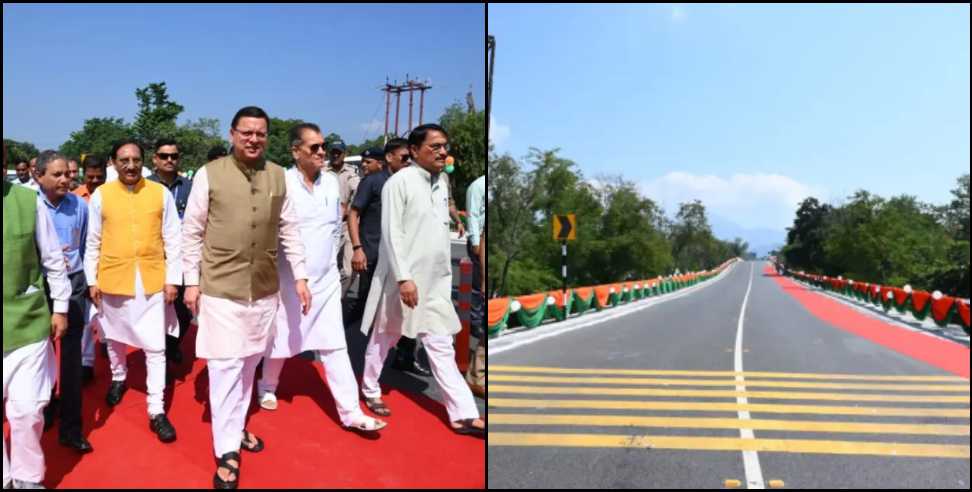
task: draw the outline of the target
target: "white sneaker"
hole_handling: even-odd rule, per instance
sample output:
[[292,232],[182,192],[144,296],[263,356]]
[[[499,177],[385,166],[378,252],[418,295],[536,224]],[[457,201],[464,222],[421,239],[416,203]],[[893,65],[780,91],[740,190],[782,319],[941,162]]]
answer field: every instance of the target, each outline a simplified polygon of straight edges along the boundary
[[12,485],[14,489],[47,489],[42,484],[38,483],[27,482],[14,479]]
[[277,400],[273,392],[262,392],[260,395],[260,404],[261,408],[268,410],[276,410],[278,405],[277,404]]

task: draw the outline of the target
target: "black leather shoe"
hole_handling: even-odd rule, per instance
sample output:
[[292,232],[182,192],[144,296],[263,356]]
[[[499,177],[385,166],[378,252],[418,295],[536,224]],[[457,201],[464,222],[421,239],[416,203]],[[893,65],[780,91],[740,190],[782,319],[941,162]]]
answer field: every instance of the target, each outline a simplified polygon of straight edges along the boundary
[[174,428],[167,418],[165,414],[160,414],[150,418],[149,422],[150,428],[158,436],[159,440],[165,443],[171,442],[176,439],[176,432]]
[[118,404],[121,400],[123,395],[127,390],[127,386],[124,381],[112,381],[109,387],[106,399],[107,404],[112,407]]
[[410,361],[402,359],[396,359],[393,365],[394,368],[401,371],[415,374],[420,376],[427,377],[432,376],[431,370],[423,366],[416,360],[412,360]]
[[183,355],[181,350],[177,347],[166,351],[166,357],[167,361],[171,362],[177,365],[181,364],[183,361]]
[[93,381],[94,377],[94,372],[93,367],[82,366],[82,371],[81,376],[82,384],[87,384]]
[[81,454],[91,453],[93,449],[89,442],[82,436],[78,435],[74,437],[59,436],[59,443],[64,446],[71,448]]
[[55,397],[50,400],[48,404],[44,409],[43,413],[44,419],[44,430],[45,432],[51,428],[54,424],[54,421],[58,413],[58,408],[59,400]]

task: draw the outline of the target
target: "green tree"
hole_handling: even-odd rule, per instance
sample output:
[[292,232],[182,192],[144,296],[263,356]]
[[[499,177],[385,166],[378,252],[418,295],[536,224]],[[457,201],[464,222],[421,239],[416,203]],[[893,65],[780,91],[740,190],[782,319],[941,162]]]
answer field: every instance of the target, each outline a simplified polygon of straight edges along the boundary
[[466,207],[465,191],[472,182],[484,174],[486,166],[485,158],[487,151],[485,133],[485,113],[465,106],[457,102],[448,107],[438,122],[449,134],[450,154],[455,158],[455,169],[450,178],[457,207],[463,211]]
[[799,268],[811,272],[819,272],[828,265],[823,245],[826,235],[825,225],[833,209],[830,205],[822,204],[815,198],[809,197],[802,202],[796,213],[796,218],[792,227],[788,228],[787,244],[781,254],[786,265]]
[[130,126],[125,123],[121,118],[112,118],[92,118],[85,121],[82,129],[71,133],[69,139],[60,146],[60,152],[68,156],[95,155],[107,159],[114,143],[125,138],[132,138],[134,134]]
[[177,131],[176,122],[179,114],[183,113],[184,107],[175,102],[170,100],[165,82],[149,83],[151,84],[135,91],[139,109],[132,127],[133,134],[147,148],[151,148],[159,138],[176,136]]
[[186,123],[177,129],[174,137],[178,143],[181,156],[180,169],[184,171],[195,171],[207,163],[207,155],[210,149],[217,145],[221,145],[225,148],[227,144],[220,135],[219,119],[209,118],[201,118],[195,122]]
[[287,119],[271,118],[267,145],[266,158],[271,161],[288,168],[295,164],[291,151],[290,132],[293,127],[304,122],[298,119]]
[[27,162],[31,159],[40,155],[38,150],[31,142],[21,142],[9,139],[3,139],[7,149],[7,165],[12,168],[18,163],[22,161]]
[[358,155],[365,151],[366,149],[374,147],[380,149],[384,148],[384,135],[380,135],[370,140],[367,140],[357,145],[351,144],[347,146],[347,155],[351,156]]

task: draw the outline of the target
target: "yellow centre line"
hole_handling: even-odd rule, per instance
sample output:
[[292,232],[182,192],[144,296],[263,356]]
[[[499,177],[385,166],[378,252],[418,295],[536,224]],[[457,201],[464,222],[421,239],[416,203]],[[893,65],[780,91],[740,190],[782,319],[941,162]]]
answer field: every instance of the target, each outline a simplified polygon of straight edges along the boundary
[[658,370],[624,369],[595,369],[540,367],[500,365],[491,365],[487,366],[491,376],[502,372],[593,375],[667,376],[720,377],[728,377],[733,378],[737,376],[775,379],[815,379],[838,380],[863,380],[909,382],[936,382],[969,383],[968,379],[952,376],[899,376],[832,374],[806,373],[764,372],[706,371]]
[[[488,379],[492,382],[552,383],[627,385],[684,386],[718,386],[734,387],[740,384],[733,380],[694,380],[672,379],[636,378],[578,377],[539,376],[526,376],[495,374],[491,374]],[[746,387],[820,388],[825,389],[895,390],[921,392],[950,392],[969,393],[971,388],[967,385],[940,385],[918,384],[905,385],[889,384],[861,384],[827,383],[760,381],[748,379],[744,381]]]
[[[967,425],[913,424],[899,424],[807,421],[792,421],[757,419],[749,420],[709,418],[653,417],[606,415],[550,415],[489,413],[488,418],[491,425],[552,425],[601,426],[618,426],[631,427],[733,429],[774,430],[804,432],[824,432],[847,433],[930,435],[952,436],[969,436],[971,428]],[[494,436],[491,431],[490,440]]]
[[611,388],[560,386],[556,387],[522,386],[489,384],[490,394],[505,393],[547,395],[560,395],[643,396],[679,397],[734,398],[740,397],[755,398],[802,400],[857,401],[947,403],[970,403],[970,396],[889,395],[883,394],[854,394],[803,392],[773,392],[718,390],[681,390],[638,388]]
[[924,417],[969,418],[971,411],[967,408],[944,409],[940,408],[916,408],[821,406],[794,405],[754,404],[739,405],[734,403],[698,402],[664,402],[605,400],[532,400],[508,399],[491,397],[487,401],[488,407],[501,408],[575,408],[598,409],[647,410],[663,410],[717,412],[730,412],[747,411],[759,413],[791,413],[833,415],[902,416],[909,417]]
[[488,443],[490,447],[507,446],[597,447],[602,448],[627,448],[685,450],[746,451],[770,452],[863,455],[950,458],[970,459],[970,449],[967,445],[891,443],[820,440],[752,439],[710,437],[685,437],[629,435],[554,434],[532,433],[528,434],[489,432]]

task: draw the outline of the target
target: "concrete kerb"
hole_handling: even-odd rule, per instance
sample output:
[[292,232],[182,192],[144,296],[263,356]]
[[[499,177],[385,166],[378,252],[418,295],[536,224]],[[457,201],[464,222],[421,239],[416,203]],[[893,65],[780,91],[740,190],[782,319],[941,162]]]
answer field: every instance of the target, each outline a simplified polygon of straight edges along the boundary
[[638,300],[625,305],[612,308],[597,313],[575,314],[563,321],[540,325],[532,329],[523,328],[512,330],[506,334],[489,340],[487,350],[487,355],[495,355],[501,353],[548,338],[584,328],[596,325],[638,312],[656,305],[683,297],[714,284],[723,278],[741,262],[735,262],[714,278],[675,292],[645,299]]
[[892,307],[888,312],[872,303],[830,291],[792,277],[786,277],[813,291],[824,294],[864,314],[912,331],[935,337],[942,338],[959,343],[968,347],[970,343],[970,338],[959,325],[951,324],[943,328],[937,325],[930,315],[923,321],[915,318],[909,310],[902,314]]

